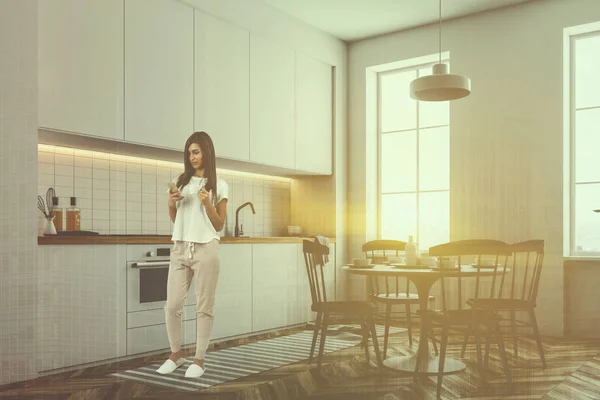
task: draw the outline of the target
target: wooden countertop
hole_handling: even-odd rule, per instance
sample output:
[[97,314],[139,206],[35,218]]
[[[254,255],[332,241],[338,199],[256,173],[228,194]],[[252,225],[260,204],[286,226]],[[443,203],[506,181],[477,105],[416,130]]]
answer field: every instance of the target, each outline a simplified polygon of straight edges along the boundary
[[[102,244],[172,244],[170,235],[161,236],[153,235],[94,235],[92,236],[38,236],[38,245],[71,245]],[[251,243],[301,243],[305,239],[314,239],[314,237],[221,237],[219,242],[224,244]],[[335,243],[335,238],[329,238],[330,242]]]

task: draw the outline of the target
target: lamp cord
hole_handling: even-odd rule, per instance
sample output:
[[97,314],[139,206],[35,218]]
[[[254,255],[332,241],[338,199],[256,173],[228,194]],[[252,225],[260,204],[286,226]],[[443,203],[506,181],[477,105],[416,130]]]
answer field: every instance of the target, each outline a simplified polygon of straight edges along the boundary
[[439,62],[441,65],[442,37],[441,33],[442,13],[442,0],[439,0]]

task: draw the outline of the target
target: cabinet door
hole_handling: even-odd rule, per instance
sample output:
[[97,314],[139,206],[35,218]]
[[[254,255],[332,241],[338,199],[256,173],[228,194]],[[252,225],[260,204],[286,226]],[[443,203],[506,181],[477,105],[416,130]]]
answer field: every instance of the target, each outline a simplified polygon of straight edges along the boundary
[[194,9],[180,2],[171,0],[126,0],[125,15],[125,140],[132,142],[173,149],[182,150],[186,139],[193,133],[194,49]]
[[217,157],[249,161],[249,92],[250,88],[249,65],[249,32],[243,29],[196,10],[195,29],[195,131],[207,131],[213,140]]
[[313,59],[300,53],[296,53],[295,126],[295,167],[299,170],[323,174],[332,174],[332,116],[333,110],[332,89],[332,69],[330,65]]
[[253,331],[259,331],[292,325],[298,323],[298,300],[297,296],[298,290],[297,267],[297,244],[253,244],[253,309],[254,313],[253,322]]
[[219,244],[220,262],[220,271],[214,307],[214,325],[211,338],[215,339],[244,334],[252,331],[252,244]]
[[39,2],[38,21],[38,97],[39,101],[38,122],[39,127],[113,139],[123,139],[123,36],[124,0],[49,0]]
[[268,42],[260,37],[252,35],[250,49],[250,158],[252,162],[274,166],[295,168],[294,131],[294,52],[276,44]]
[[[298,323],[303,323],[316,320],[316,313],[311,311],[312,301],[306,266],[302,243],[298,248]],[[335,258],[335,245],[330,243],[330,249],[329,262],[325,264],[324,271],[326,286],[327,301],[336,301],[336,281]]]

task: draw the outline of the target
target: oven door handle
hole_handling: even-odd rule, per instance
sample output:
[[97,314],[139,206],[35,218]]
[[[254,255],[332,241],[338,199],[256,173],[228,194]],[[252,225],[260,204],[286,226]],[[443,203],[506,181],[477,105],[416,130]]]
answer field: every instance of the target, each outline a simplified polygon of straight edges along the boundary
[[131,268],[160,268],[169,267],[170,263],[171,262],[165,261],[161,262],[135,262],[130,264]]

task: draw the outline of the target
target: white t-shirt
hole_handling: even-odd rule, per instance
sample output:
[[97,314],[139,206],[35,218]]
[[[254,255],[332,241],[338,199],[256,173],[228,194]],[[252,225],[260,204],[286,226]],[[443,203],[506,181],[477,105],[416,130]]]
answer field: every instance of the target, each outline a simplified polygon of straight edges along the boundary
[[[177,210],[172,237],[172,241],[183,241],[199,243],[208,243],[215,239],[219,240],[220,238],[218,233],[213,226],[206,212],[205,208],[198,198],[198,193],[206,182],[206,178],[200,178],[192,175],[190,182],[179,190],[184,198],[176,203]],[[222,200],[228,198],[228,184],[217,176],[217,200],[214,201],[214,193],[211,191],[209,195],[212,204],[216,205]],[[172,182],[176,184],[177,179]]]

